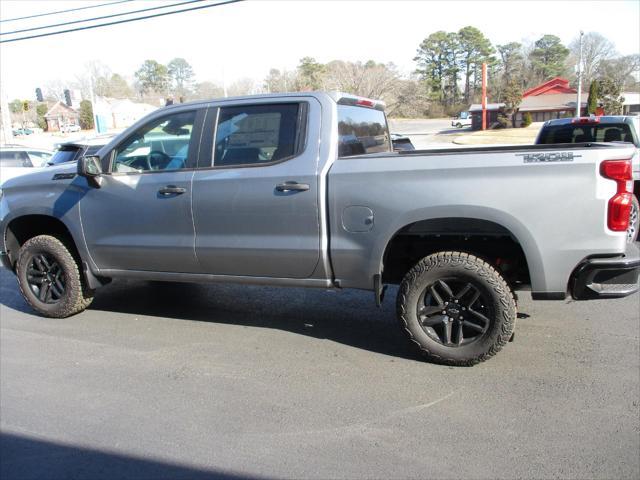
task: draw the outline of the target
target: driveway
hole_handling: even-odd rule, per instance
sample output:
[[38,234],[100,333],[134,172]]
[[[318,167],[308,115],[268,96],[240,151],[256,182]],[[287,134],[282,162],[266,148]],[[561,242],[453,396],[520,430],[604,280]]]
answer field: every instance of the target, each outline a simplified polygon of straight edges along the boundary
[[532,302],[528,294],[522,294],[516,338],[496,358],[472,368],[452,368],[425,363],[413,354],[394,318],[394,289],[390,291],[382,309],[375,308],[372,292],[266,288],[225,285],[191,285],[145,282],[115,282],[101,290],[89,310],[72,318],[56,320],[34,316],[19,295],[13,275],[0,268],[1,303],[0,310],[0,478],[49,478],[186,478],[629,478],[640,478],[640,415],[639,295],[616,301],[570,302]]
[[417,149],[452,147],[457,147],[452,142],[457,137],[471,132],[470,126],[459,129],[451,126],[451,119],[389,119],[389,127],[391,132],[402,134],[409,136],[412,142]]

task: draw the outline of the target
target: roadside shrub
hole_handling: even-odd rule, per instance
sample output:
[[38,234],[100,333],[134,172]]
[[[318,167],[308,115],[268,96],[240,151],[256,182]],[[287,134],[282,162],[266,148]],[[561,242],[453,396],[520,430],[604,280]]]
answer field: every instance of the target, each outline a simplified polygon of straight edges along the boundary
[[446,112],[444,107],[440,105],[435,103],[431,103],[429,106],[427,114],[427,118],[442,118],[447,117]]
[[495,127],[495,128],[500,129],[509,128],[510,124],[510,122],[509,118],[505,115],[498,115],[497,119],[497,123]]
[[44,117],[48,110],[48,105],[45,103],[39,103],[36,107],[36,113],[37,117],[36,119],[36,123],[38,127],[43,129],[43,131],[47,131],[47,123]]
[[525,112],[523,116],[523,121],[522,126],[526,128],[527,127],[531,125],[532,121],[532,117],[530,112]]

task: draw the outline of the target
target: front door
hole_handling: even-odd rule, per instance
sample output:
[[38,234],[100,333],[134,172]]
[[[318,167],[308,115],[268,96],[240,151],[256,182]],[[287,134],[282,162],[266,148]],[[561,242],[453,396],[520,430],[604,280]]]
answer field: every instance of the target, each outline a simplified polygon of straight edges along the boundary
[[[307,98],[303,101],[290,100],[280,103],[246,103],[220,107],[215,121],[204,126],[202,146],[209,145],[210,161],[195,172],[193,183],[193,208],[196,233],[196,253],[203,272],[224,275],[292,278],[309,278],[318,264],[320,253],[320,238],[318,200],[318,175],[317,170],[320,124],[314,124],[307,128],[307,118],[320,118],[320,104]],[[215,138],[215,145],[205,142],[206,137]]]
[[89,251],[99,270],[129,270],[190,273],[198,270],[194,249],[195,240],[191,210],[191,179],[197,160],[199,136],[203,114],[194,109],[166,115],[159,115],[128,137],[111,152],[108,170],[102,177],[102,187],[89,189],[81,202],[80,209],[83,228]]

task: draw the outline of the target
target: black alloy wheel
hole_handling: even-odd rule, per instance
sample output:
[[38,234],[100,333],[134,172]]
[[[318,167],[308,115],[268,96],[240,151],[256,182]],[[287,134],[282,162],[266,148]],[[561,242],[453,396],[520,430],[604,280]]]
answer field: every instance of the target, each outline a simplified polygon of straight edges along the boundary
[[471,344],[481,338],[487,331],[491,323],[492,314],[489,310],[489,303],[485,295],[483,295],[481,289],[469,282],[462,282],[453,278],[446,278],[437,280],[426,288],[419,298],[417,310],[418,319],[425,333],[434,340],[444,346],[451,347],[459,347]]
[[512,290],[500,273],[486,261],[466,252],[454,251],[444,251],[432,254],[420,260],[405,276],[400,286],[396,303],[398,320],[409,339],[427,359],[436,363],[460,366],[470,366],[489,359],[502,349],[512,336],[516,319],[516,304]]
[[54,304],[60,301],[64,296],[66,289],[66,281],[63,269],[53,256],[45,253],[38,253],[33,255],[28,263],[27,278],[29,287],[38,300],[46,304]]

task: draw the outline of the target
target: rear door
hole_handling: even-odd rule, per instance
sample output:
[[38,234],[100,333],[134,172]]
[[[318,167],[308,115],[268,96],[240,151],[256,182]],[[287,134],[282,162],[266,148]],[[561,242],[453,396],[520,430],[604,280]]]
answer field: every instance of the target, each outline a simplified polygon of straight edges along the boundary
[[320,235],[318,201],[318,170],[320,104],[317,100],[307,97],[299,100],[293,98],[277,103],[259,103],[247,101],[210,110],[203,134],[201,149],[201,163],[193,178],[193,210],[196,235],[196,255],[202,270],[209,274],[293,278],[306,278],[311,276],[319,260],[320,248]]

